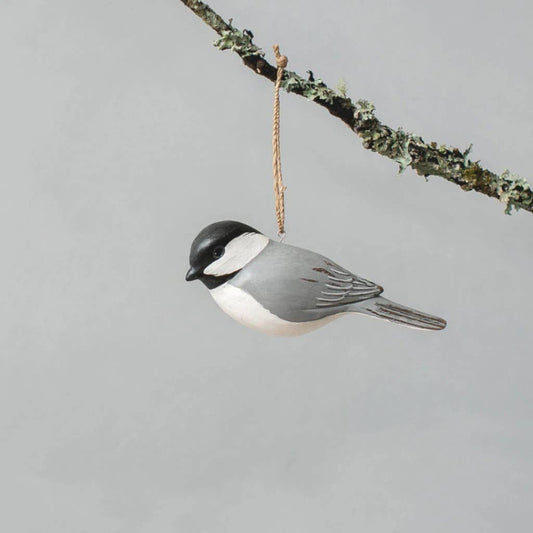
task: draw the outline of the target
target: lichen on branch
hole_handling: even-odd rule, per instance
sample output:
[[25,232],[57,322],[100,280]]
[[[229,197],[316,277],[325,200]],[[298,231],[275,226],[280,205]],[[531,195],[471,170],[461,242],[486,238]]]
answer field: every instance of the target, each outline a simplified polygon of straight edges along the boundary
[[[438,176],[458,185],[465,191],[473,190],[497,199],[505,204],[505,212],[509,214],[513,208],[533,212],[533,189],[526,180],[506,170],[500,175],[481,167],[478,161],[472,161],[469,157],[471,146],[463,150],[433,142],[427,143],[419,136],[405,131],[401,128],[394,129],[384,124],[376,117],[374,104],[362,99],[354,103],[346,94],[345,89],[338,92],[328,87],[321,79],[316,79],[311,75],[306,79],[291,71],[285,70],[281,86],[288,92],[303,96],[326,108],[331,114],[339,118],[362,139],[363,147],[395,161],[399,166],[399,173],[410,167],[425,178],[431,175]],[[214,44],[221,50],[231,50],[239,54],[246,66],[275,83],[276,77],[276,67],[268,62],[262,49],[253,43],[253,33],[248,30],[240,30],[234,27],[231,18],[228,23],[201,0],[180,0],[221,36]]]

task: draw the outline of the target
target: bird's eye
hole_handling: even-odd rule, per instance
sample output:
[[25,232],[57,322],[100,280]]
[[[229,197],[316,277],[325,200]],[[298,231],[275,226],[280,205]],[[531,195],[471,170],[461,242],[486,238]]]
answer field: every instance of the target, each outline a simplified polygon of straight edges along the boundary
[[223,246],[216,246],[213,250],[212,255],[214,259],[218,259],[224,255],[225,250]]

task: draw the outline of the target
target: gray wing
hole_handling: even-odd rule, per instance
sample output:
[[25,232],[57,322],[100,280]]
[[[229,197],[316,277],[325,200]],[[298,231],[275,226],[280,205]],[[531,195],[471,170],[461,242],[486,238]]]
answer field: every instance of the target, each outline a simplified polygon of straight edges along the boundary
[[283,319],[295,322],[302,322],[318,319],[345,311],[352,304],[363,301],[381,294],[383,288],[376,284],[351,273],[325,257],[305,249],[270,241],[266,248],[230,282],[240,287],[250,294],[267,309]]

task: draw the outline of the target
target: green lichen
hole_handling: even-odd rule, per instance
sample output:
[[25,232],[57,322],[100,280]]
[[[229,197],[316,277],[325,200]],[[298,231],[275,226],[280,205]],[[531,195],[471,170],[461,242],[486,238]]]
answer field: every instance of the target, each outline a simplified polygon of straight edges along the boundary
[[473,163],[469,162],[463,173],[463,182],[460,186],[465,190],[475,190],[489,196],[497,198],[506,205],[505,210],[505,214],[510,214],[513,208],[516,210],[523,209],[531,211],[533,207],[533,190],[527,181],[519,176],[506,170],[500,175],[493,173],[488,170],[481,167],[478,162]]
[[321,79],[312,80],[306,80],[302,78],[294,72],[290,71],[285,71],[284,76],[280,86],[288,92],[298,93],[313,101],[317,100],[323,103],[332,104],[337,94],[326,85]]
[[410,152],[410,144],[420,139],[405,131],[401,128],[395,131],[381,124],[375,116],[375,106],[366,100],[358,100],[355,106],[354,117],[356,121],[357,127],[356,131],[363,140],[363,144],[365,148],[370,149],[394,160],[399,164],[399,173],[403,172],[407,167],[411,165],[413,158]]
[[397,131],[394,139],[395,143],[393,148],[397,154],[393,158],[399,165],[399,173],[401,173],[411,164],[412,160],[411,155],[409,151],[409,146],[411,139],[411,135],[405,132],[400,128]]
[[219,33],[223,30],[228,30],[232,29],[231,22],[231,18],[229,24],[206,4],[199,0],[181,0],[185,4],[212,28]]
[[365,100],[360,100],[355,103],[354,117],[356,125],[354,129],[363,141],[363,146],[393,160],[399,164],[399,173],[403,172],[406,168],[411,167],[421,176],[437,175],[457,184],[465,191],[475,190],[488,196],[497,198],[507,206],[505,212],[509,214],[513,208],[533,211],[533,191],[527,181],[506,171],[499,176],[481,167],[478,162],[473,162],[468,158],[473,145],[462,151],[453,147],[432,142],[428,144],[419,136],[407,132],[400,128],[394,130],[381,123],[375,116],[375,105]]
[[237,53],[243,58],[251,56],[255,56],[264,57],[264,52],[252,42],[252,37],[246,32],[242,32],[236,29],[232,29],[230,30],[222,30],[220,33],[221,37],[214,42],[214,46],[222,50],[231,50]]
[[463,172],[464,181],[461,185],[461,188],[466,191],[475,190],[491,195],[493,184],[493,180],[494,174],[480,167],[477,161],[466,168]]
[[355,106],[354,115],[356,122],[366,123],[377,120],[376,119],[374,114],[375,110],[375,106],[371,102],[361,99],[356,102]]
[[347,98],[347,84],[344,78],[341,78],[337,84],[336,88],[339,95],[344,98]]
[[517,210],[521,209],[532,210],[533,206],[533,190],[527,181],[519,176],[511,173],[507,169],[498,177],[497,190],[500,200],[506,204],[505,214],[510,214],[513,208]]

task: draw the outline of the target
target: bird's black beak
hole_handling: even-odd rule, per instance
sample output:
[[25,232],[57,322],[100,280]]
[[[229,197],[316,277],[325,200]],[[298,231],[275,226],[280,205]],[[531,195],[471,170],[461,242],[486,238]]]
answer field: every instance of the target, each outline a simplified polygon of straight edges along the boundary
[[185,277],[186,281],[191,281],[195,280],[199,278],[201,274],[201,270],[191,266],[187,272]]

